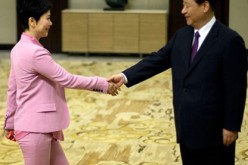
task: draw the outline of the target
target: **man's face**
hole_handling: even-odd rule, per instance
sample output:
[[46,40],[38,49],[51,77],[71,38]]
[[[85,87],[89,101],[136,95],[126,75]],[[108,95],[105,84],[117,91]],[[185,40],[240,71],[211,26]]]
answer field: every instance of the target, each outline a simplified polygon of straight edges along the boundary
[[204,24],[205,23],[205,19],[206,3],[209,3],[206,1],[201,4],[200,5],[195,2],[195,0],[183,0],[183,8],[181,12],[184,16],[186,19],[187,26],[188,25],[192,26],[197,29],[201,28]]

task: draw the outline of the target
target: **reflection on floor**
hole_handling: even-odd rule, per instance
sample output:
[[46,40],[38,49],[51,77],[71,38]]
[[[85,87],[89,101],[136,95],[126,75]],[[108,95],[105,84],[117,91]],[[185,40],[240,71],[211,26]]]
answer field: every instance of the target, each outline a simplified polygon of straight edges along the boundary
[[[61,143],[69,160],[71,165],[181,165],[179,149],[175,141],[174,118],[173,114],[172,101],[171,75],[169,70],[131,88],[122,87],[122,91],[117,97],[86,91],[67,89],[66,93],[71,116],[71,123],[68,129],[64,130],[65,136],[65,141]],[[66,56],[55,56],[56,61],[70,72],[87,76],[97,75],[106,77],[119,72],[137,62],[138,58],[107,58],[100,57],[96,58],[90,57],[83,57],[69,58]],[[2,138],[0,140],[0,165],[19,165],[23,164],[23,160],[21,152],[17,144]],[[238,139],[236,155],[236,165],[248,165],[248,112],[246,109],[242,130]],[[0,52],[0,72],[1,76],[0,91],[0,126],[3,127],[3,121],[5,109],[7,82],[9,67],[9,59],[4,55],[4,52]]]

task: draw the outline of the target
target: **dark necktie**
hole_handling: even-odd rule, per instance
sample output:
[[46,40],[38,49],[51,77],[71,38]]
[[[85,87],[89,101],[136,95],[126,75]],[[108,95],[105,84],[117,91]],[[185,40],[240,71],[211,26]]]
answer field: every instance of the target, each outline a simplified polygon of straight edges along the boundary
[[200,35],[198,31],[197,31],[194,36],[195,38],[192,48],[191,53],[191,63],[192,63],[195,57],[197,52],[199,39]]

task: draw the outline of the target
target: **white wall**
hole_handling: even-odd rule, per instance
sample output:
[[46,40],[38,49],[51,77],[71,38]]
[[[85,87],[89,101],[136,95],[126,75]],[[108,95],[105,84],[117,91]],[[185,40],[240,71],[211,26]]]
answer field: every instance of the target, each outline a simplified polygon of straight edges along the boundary
[[229,26],[233,29],[237,31],[243,38],[244,39],[246,44],[246,48],[248,48],[248,0],[230,0],[230,5],[229,22]]
[[16,42],[17,38],[17,32],[16,7],[16,0],[0,0],[0,44],[12,44]]
[[[128,4],[127,8],[130,9],[168,9],[169,0],[128,0]],[[105,1],[106,0],[69,0],[69,7],[75,9],[102,9],[108,6]]]

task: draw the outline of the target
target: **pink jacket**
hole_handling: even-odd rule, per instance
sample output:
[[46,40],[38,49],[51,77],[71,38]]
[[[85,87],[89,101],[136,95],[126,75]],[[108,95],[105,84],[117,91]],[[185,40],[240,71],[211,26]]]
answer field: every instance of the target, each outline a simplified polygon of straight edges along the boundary
[[46,49],[34,38],[23,33],[20,40],[11,51],[11,66],[8,85],[8,90],[7,107],[5,123],[5,129],[10,130],[12,129],[20,131],[45,133],[59,131],[67,127],[68,127],[70,120],[64,90],[64,88],[82,89],[96,91],[104,93],[107,93],[108,87],[108,83],[106,79],[99,77],[87,77],[76,75],[72,75],[65,70],[52,59],[50,52]]

